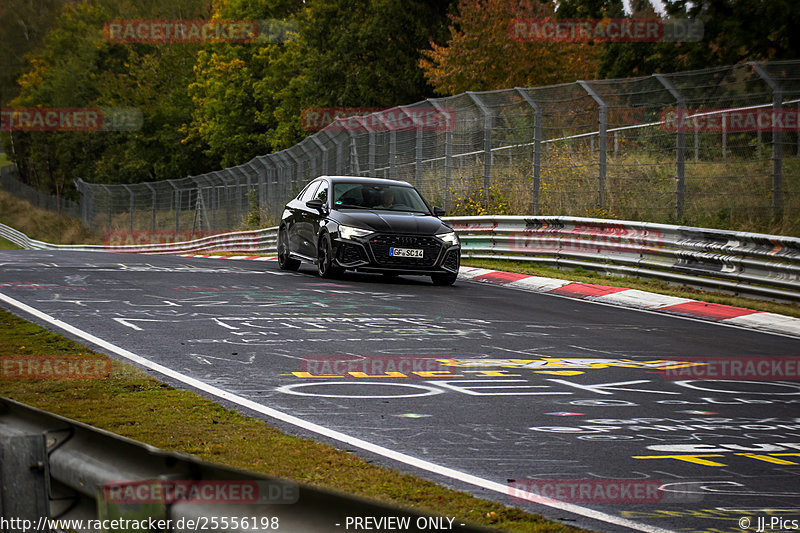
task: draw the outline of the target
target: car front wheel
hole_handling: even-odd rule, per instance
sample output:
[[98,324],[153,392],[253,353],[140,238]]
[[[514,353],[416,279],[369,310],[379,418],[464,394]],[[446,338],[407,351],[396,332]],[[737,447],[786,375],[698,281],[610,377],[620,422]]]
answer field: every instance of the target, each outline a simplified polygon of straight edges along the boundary
[[328,279],[337,277],[343,273],[343,269],[333,265],[333,256],[332,247],[329,235],[323,234],[319,242],[317,254],[317,264],[319,276],[324,279]]

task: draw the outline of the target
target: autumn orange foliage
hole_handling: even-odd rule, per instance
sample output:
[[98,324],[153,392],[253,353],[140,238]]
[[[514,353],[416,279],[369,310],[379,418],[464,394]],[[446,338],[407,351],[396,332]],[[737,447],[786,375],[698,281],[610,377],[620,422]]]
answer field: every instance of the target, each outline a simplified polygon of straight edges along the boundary
[[457,14],[451,17],[450,38],[446,45],[431,44],[431,49],[422,52],[420,66],[429,82],[438,94],[454,94],[470,90],[475,91],[502,89],[518,86],[530,87],[570,82],[580,79],[595,79],[601,48],[593,43],[537,42],[513,40],[510,30],[513,19],[542,19],[555,17],[555,5],[552,1],[526,0],[459,0]]

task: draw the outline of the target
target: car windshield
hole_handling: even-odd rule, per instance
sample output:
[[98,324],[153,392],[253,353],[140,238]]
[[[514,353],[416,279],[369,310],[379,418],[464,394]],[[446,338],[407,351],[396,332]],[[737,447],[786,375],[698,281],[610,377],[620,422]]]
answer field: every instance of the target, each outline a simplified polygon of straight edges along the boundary
[[419,213],[430,214],[429,208],[416,190],[406,186],[379,184],[342,182],[334,184],[333,205],[335,209],[349,208]]

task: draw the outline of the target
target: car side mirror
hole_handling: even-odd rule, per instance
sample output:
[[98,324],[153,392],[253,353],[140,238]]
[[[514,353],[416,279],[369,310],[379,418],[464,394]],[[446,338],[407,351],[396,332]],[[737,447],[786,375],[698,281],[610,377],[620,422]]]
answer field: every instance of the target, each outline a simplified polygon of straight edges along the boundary
[[306,206],[312,209],[320,210],[320,211],[324,210],[325,205],[323,201],[317,198],[316,198],[306,202]]
[[446,212],[444,208],[438,206],[434,206],[433,208],[433,212],[434,216],[439,217],[445,216]]

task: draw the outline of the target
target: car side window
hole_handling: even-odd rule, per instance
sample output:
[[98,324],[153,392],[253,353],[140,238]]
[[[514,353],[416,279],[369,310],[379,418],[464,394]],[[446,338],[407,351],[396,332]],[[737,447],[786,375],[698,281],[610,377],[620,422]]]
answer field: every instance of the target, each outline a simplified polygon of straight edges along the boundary
[[316,190],[315,198],[321,200],[323,204],[327,205],[328,195],[328,189],[329,191],[328,182],[322,181],[317,191]]
[[306,202],[314,198],[316,191],[320,184],[320,181],[314,181],[307,187],[299,198],[301,202]]

